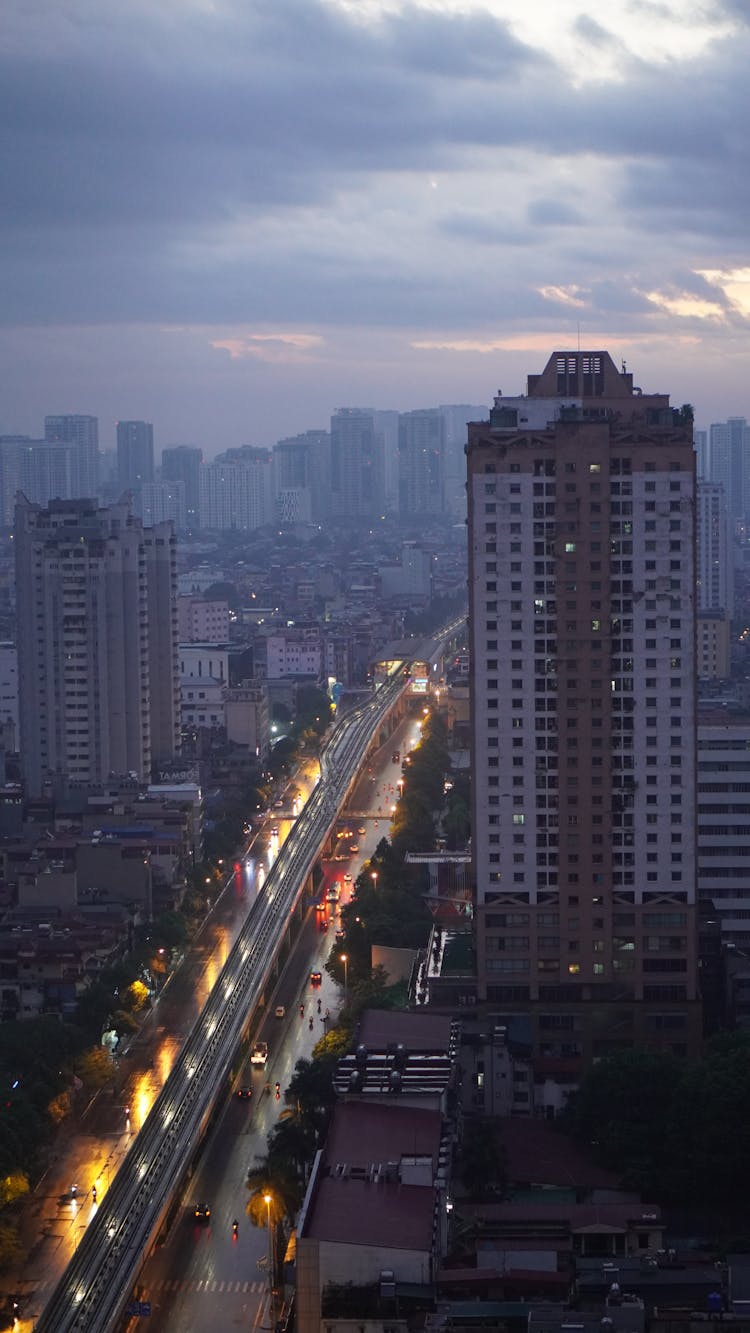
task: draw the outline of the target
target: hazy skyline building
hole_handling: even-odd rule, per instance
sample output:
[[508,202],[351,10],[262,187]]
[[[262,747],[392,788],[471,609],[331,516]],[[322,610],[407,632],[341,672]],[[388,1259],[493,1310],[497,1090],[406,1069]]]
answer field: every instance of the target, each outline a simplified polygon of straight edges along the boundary
[[152,759],[171,759],[179,749],[180,733],[176,595],[176,549],[172,524],[163,524],[146,532],[124,502],[104,509],[86,498],[53,501],[45,508],[20,495],[16,510],[15,542],[18,625],[19,701],[21,765],[28,796],[42,796],[49,784],[102,785],[113,775],[135,774],[141,782],[150,780]]
[[280,521],[288,522],[303,521],[322,522],[328,515],[330,507],[330,435],[327,431],[311,430],[299,435],[279,440],[273,449],[274,483]]
[[371,518],[384,512],[385,496],[384,443],[383,433],[375,428],[375,410],[370,408],[341,408],[331,416],[331,512],[335,517],[353,519],[361,517]]
[[536,1080],[555,1070],[575,1082],[585,1062],[624,1044],[645,1043],[684,1052],[696,1049],[700,1028],[696,951],[695,778],[695,469],[691,423],[670,408],[668,395],[634,391],[632,375],[619,371],[607,352],[554,352],[542,374],[529,375],[526,396],[496,398],[489,421],[469,425],[468,468],[471,656],[473,711],[473,818],[479,999],[502,1013],[523,1011],[532,1015]]
[[171,446],[163,450],[161,456],[161,480],[168,483],[181,482],[184,487],[185,511],[185,526],[189,529],[197,527],[199,522],[200,487],[200,478],[203,461],[203,452],[199,447],[185,444]]
[[154,448],[153,425],[148,421],[118,421],[116,432],[118,482],[121,492],[132,491],[137,496],[145,483],[154,483]]
[[45,440],[49,442],[60,442],[73,445],[71,488],[71,498],[97,498],[99,482],[99,455],[98,420],[95,416],[78,414],[45,415]]
[[399,512],[404,515],[441,514],[444,510],[444,478],[445,422],[440,408],[431,408],[400,414],[398,428],[399,486]]
[[275,505],[273,487],[273,465],[270,451],[246,446],[240,449],[227,451],[211,463],[203,465],[200,476],[200,496],[199,503],[200,527],[209,530],[251,530],[271,524],[275,518]]
[[732,529],[738,523],[746,524],[750,515],[750,430],[744,417],[730,417],[727,421],[712,423],[709,430],[708,453],[708,479],[724,487],[729,518]]

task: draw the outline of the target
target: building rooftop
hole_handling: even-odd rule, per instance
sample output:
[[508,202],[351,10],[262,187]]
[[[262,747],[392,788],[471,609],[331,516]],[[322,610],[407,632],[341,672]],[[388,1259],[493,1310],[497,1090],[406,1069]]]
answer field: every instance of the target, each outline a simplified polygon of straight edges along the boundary
[[434,1191],[430,1188],[392,1183],[375,1184],[354,1179],[329,1177],[320,1180],[305,1230],[305,1238],[342,1244],[368,1246],[389,1249],[431,1251],[433,1236]]
[[433,1163],[437,1164],[441,1135],[441,1117],[440,1112],[393,1104],[386,1108],[366,1102],[348,1102],[337,1105],[324,1150],[325,1162],[333,1169],[339,1164],[368,1166],[374,1164],[398,1161],[403,1153],[432,1157]]
[[534,1184],[560,1186],[578,1190],[601,1188],[617,1189],[619,1182],[618,1175],[596,1165],[588,1154],[551,1124],[542,1120],[507,1117],[498,1121],[507,1154],[509,1178],[516,1184]]
[[386,1051],[392,1043],[402,1043],[412,1053],[447,1053],[455,1049],[456,1027],[450,1016],[393,1010],[368,1009],[363,1013],[358,1030],[358,1042],[367,1047],[369,1051]]

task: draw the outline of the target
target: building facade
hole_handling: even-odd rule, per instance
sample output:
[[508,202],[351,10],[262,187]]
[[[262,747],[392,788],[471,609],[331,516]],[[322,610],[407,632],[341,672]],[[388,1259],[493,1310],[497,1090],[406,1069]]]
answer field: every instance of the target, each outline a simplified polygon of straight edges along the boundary
[[271,523],[275,517],[271,455],[267,450],[246,448],[241,450],[228,451],[214,462],[203,466],[200,475],[199,511],[201,527],[210,530],[253,530]]
[[98,495],[99,481],[99,457],[98,420],[94,415],[68,414],[45,416],[45,438],[47,442],[73,445],[71,488],[70,496],[60,498],[94,498]]
[[488,421],[469,425],[468,468],[476,913],[479,1001],[532,1013],[536,1051],[551,1031],[560,1037],[551,1055],[571,1067],[636,1040],[692,1050],[699,1029],[696,950],[695,773],[695,475],[691,422],[670,408],[667,394],[641,394],[606,352],[555,352],[542,374],[529,376],[526,396],[496,399]]
[[384,437],[375,427],[375,413],[373,409],[344,408],[334,413],[331,419],[331,513],[338,518],[371,517],[383,512],[385,499]]
[[199,515],[200,476],[203,458],[202,450],[196,446],[184,445],[177,445],[163,449],[161,457],[161,479],[163,483],[177,484],[181,483],[184,489],[184,503],[185,507],[184,520],[185,526],[190,530],[198,525]]
[[445,508],[444,494],[445,420],[439,408],[413,411],[399,415],[399,511],[403,514],[441,514]]
[[705,707],[700,710],[698,719],[698,890],[701,899],[719,920],[724,941],[742,949],[750,947],[750,714],[732,713],[725,709]]
[[750,514],[750,429],[744,417],[733,417],[724,422],[712,423],[709,430],[708,449],[708,478],[724,487],[730,523],[734,526],[746,523]]
[[116,429],[118,482],[121,490],[140,493],[145,483],[154,483],[154,453],[153,424],[142,421],[119,421]]
[[180,743],[176,621],[176,555],[171,524],[145,531],[125,503],[98,510],[95,500],[60,500],[43,509],[20,495],[16,510],[15,538],[18,609],[19,714],[22,769],[28,795],[41,796],[50,783],[101,785],[112,775],[135,774],[139,780],[149,780],[152,757],[172,758]]

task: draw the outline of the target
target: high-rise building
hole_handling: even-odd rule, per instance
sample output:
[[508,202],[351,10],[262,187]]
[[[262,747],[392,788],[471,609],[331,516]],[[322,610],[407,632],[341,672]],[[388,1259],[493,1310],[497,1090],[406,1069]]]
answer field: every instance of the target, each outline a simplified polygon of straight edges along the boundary
[[343,408],[336,411],[331,418],[331,513],[340,518],[375,517],[383,512],[385,499],[384,444],[383,434],[375,429],[375,409]]
[[697,543],[697,586],[699,611],[726,611],[730,617],[733,611],[733,564],[725,493],[723,486],[705,481],[697,481],[696,523]]
[[136,502],[136,509],[142,519],[144,527],[151,527],[163,521],[172,521],[177,532],[183,532],[188,525],[187,521],[184,483],[181,481],[144,483]]
[[196,446],[184,445],[177,445],[163,449],[161,457],[161,477],[163,482],[182,482],[184,486],[185,508],[185,523],[188,530],[197,527],[199,520],[200,475],[203,461],[202,450]]
[[228,450],[212,463],[203,466],[200,477],[200,527],[211,530],[252,530],[273,522],[275,517],[272,456],[268,450],[246,446],[241,449]]
[[398,446],[399,450],[399,513],[406,515],[441,514],[444,510],[444,474],[445,424],[443,414],[439,408],[410,411],[399,416]]
[[98,431],[98,418],[88,415],[49,415],[45,417],[45,439],[49,442],[60,442],[74,446],[72,458],[71,498],[95,498],[98,494],[99,479],[98,474],[99,454]]
[[377,448],[382,449],[385,505],[387,511],[396,512],[398,508],[399,496],[399,411],[388,409],[379,409],[374,412],[375,431],[381,442]]
[[706,475],[708,479],[723,486],[725,492],[729,517],[732,525],[747,523],[750,518],[750,429],[744,417],[733,417],[724,422],[710,424],[708,449],[709,469]]
[[32,504],[22,495],[17,504],[15,525],[21,762],[28,795],[39,796],[49,783],[100,785],[114,775],[136,774],[140,780],[150,780],[152,760],[172,758],[180,745],[176,594],[176,549],[172,525],[167,523],[146,531],[124,503],[100,510],[94,501],[83,499],[52,501],[47,508]]
[[696,524],[697,612],[697,672],[700,679],[705,680],[726,678],[730,673],[731,651],[731,619],[733,612],[734,569],[724,486],[700,479],[697,483]]
[[439,406],[445,425],[445,497],[447,510],[464,520],[466,513],[466,469],[465,450],[468,422],[486,419],[488,412],[487,406],[465,404]]
[[536,1078],[576,1079],[585,1060],[636,1042],[693,1051],[700,1032],[696,950],[695,649],[695,471],[691,420],[670,408],[668,395],[641,393],[605,351],[555,352],[542,373],[530,376],[526,396],[496,399],[488,421],[469,425],[468,477],[473,714],[473,822],[479,998],[501,1013],[524,1011],[532,1018]]
[[140,493],[143,485],[154,481],[154,457],[153,424],[142,421],[119,421],[117,425],[117,459],[118,481],[121,491],[131,491],[136,494]]
[[311,430],[297,436],[279,440],[273,451],[275,492],[279,518],[286,522],[321,522],[327,517],[330,506],[330,434],[324,431]]

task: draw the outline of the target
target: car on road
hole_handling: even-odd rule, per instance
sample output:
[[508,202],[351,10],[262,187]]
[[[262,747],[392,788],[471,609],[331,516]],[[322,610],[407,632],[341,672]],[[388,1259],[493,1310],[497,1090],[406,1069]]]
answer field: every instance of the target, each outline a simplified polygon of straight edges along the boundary
[[334,936],[335,943],[339,944],[343,943],[346,937],[344,929],[337,929]]
[[315,970],[310,973],[310,984],[313,986],[320,986],[322,983],[322,975],[321,971]]
[[340,888],[337,882],[330,886],[327,892],[327,901],[330,903],[335,903],[339,901],[340,893]]
[[359,851],[359,844],[350,844],[350,852],[353,854],[357,854]]
[[353,883],[353,877],[351,873],[344,874],[344,881],[348,884]]
[[265,1067],[268,1057],[268,1047],[267,1043],[263,1041],[259,1041],[253,1046],[250,1057],[250,1062],[252,1066],[256,1066]]
[[392,763],[400,763],[400,751],[397,750],[392,753]]
[[366,835],[366,831],[367,831],[365,826],[360,826],[357,831],[357,832],[360,837]]
[[204,1224],[210,1222],[211,1212],[211,1208],[207,1203],[203,1202],[204,1203],[196,1203],[194,1206],[193,1214],[196,1221]]
[[252,1097],[252,1088],[247,1085],[242,1085],[236,1090],[236,1095],[239,1100],[250,1100]]
[[284,1005],[277,1005],[274,1012],[276,1019],[281,1019],[285,1018],[286,1011]]
[[277,826],[272,826],[270,830],[270,836],[273,838],[278,837],[279,831]]

